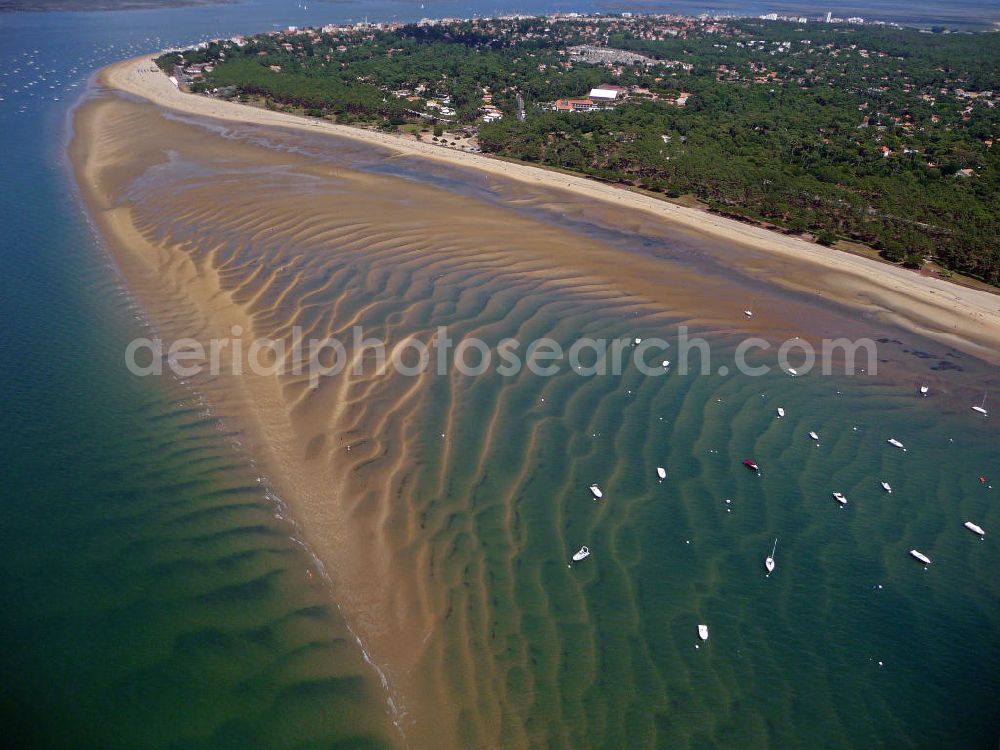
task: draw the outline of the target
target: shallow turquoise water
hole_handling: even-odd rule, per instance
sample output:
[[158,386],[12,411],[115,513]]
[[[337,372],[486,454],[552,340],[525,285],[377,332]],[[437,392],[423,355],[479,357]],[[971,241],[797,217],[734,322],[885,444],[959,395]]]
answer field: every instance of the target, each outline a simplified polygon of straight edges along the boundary
[[[437,632],[455,693],[469,697],[469,713],[499,714],[501,744],[563,747],[978,747],[997,733],[998,580],[990,573],[998,552],[992,534],[980,541],[961,526],[970,518],[991,529],[997,518],[991,481],[998,460],[995,427],[967,408],[997,379],[994,368],[878,324],[815,308],[816,326],[878,337],[881,376],[837,376],[643,375],[630,366],[619,376],[531,375],[431,379],[417,404],[394,405],[391,387],[372,389],[360,406],[380,429],[369,434],[362,419],[350,435],[360,506],[379,501],[403,569],[427,552],[445,614]],[[312,214],[261,236],[256,204],[180,214],[163,196],[182,194],[190,166],[158,170],[156,181],[133,191],[144,231],[204,261],[215,248],[215,223],[225,221],[231,244],[212,261],[231,269],[225,282],[244,299],[264,299],[258,319],[262,335],[282,336],[306,295],[311,302],[342,300],[313,333],[337,335],[350,320],[369,336],[422,337],[442,324],[456,341],[476,335],[495,351],[501,339],[550,337],[567,347],[579,337],[673,337],[678,321],[634,300],[593,293],[584,283],[542,284],[535,278],[423,246],[412,253],[413,237],[386,241],[384,224],[360,222],[348,233]],[[571,218],[542,199],[475,186],[468,192],[550,223],[622,244],[623,253],[644,251],[643,238]],[[255,178],[254,195],[311,196],[341,189],[336,177],[300,185],[283,170]],[[455,175],[393,157],[389,164],[348,157],[366,169],[438,185],[458,185]],[[713,346],[713,364],[732,363],[736,336],[701,327]],[[777,294],[759,300],[758,314],[781,304],[800,315],[798,294]],[[777,536],[777,571],[765,579],[762,563]],[[409,460],[402,471],[386,455],[405,441]],[[361,491],[384,474],[395,477],[382,495]],[[300,281],[286,281],[268,271],[294,263]],[[926,571],[908,556],[915,547],[936,561]],[[584,543],[593,554],[572,568],[567,560]],[[697,648],[696,625],[710,624],[711,640]],[[586,489],[594,481],[606,492],[598,504]],[[760,477],[742,467],[748,456],[762,465]],[[378,421],[382,402],[391,405],[392,420]],[[916,393],[924,379],[934,385],[928,399]],[[830,496],[835,489],[850,498],[843,509]],[[656,481],[655,467],[667,467],[667,481]],[[905,442],[905,452],[886,443],[890,436]],[[893,495],[882,493],[880,480],[892,482]],[[415,542],[406,533],[418,523],[421,532]],[[468,722],[468,747],[479,740]]]

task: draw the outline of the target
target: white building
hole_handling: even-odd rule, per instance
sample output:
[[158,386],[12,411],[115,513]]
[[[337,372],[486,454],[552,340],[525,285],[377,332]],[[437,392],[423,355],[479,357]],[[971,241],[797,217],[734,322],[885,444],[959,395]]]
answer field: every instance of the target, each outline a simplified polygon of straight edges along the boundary
[[624,90],[621,86],[601,86],[590,91],[588,98],[596,102],[608,102],[615,101]]

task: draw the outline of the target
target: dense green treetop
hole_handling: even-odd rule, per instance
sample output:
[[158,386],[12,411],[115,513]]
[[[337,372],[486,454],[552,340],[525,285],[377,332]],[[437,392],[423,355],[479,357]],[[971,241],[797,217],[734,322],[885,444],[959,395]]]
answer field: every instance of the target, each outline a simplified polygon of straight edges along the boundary
[[[1000,133],[1000,33],[931,33],[885,26],[802,24],[745,19],[722,21],[655,17],[449,21],[427,25],[332,27],[213,42],[205,48],[165,56],[158,62],[187,80],[194,90],[258,100],[272,107],[298,108],[309,114],[391,129],[410,123],[432,123],[476,133],[482,151],[566,169],[671,196],[692,195],[716,211],[833,241],[841,237],[873,245],[889,259],[919,266],[927,256],[947,267],[1000,285],[1000,145],[992,145]],[[559,98],[582,97],[601,83],[624,87],[624,100],[597,112],[558,112],[550,105]],[[578,54],[572,47],[583,44],[611,54],[611,61]],[[483,121],[493,106],[504,118]],[[523,121],[517,115],[519,94],[525,106]]]

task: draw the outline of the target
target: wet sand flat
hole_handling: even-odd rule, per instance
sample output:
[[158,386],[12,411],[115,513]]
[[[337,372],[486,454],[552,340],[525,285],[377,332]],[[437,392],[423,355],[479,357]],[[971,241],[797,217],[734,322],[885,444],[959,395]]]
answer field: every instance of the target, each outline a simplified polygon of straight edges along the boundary
[[[194,375],[189,379],[219,411],[241,425],[243,440],[289,505],[327,571],[344,615],[385,680],[398,722],[412,747],[695,746],[709,739],[755,745],[808,732],[809,720],[837,713],[840,677],[808,647],[792,663],[819,686],[799,714],[779,709],[768,723],[738,709],[745,695],[735,668],[692,663],[684,630],[692,608],[719,608],[715,570],[728,553],[712,558],[704,580],[637,574],[662,559],[662,550],[640,531],[649,524],[652,467],[663,461],[677,467],[685,498],[665,535],[676,543],[706,520],[703,499],[728,494],[714,457],[726,452],[726,467],[753,446],[768,447],[767,431],[746,405],[763,402],[762,384],[742,380],[641,378],[631,369],[618,377],[585,379],[568,372],[553,378],[380,373],[368,366],[311,384],[306,373]],[[245,352],[260,337],[291,344],[297,326],[307,338],[350,340],[354,325],[400,352],[410,339],[428,342],[440,325],[457,341],[475,336],[496,347],[502,339],[662,336],[684,322],[728,352],[748,298],[760,309],[749,331],[773,340],[878,332],[852,305],[820,305],[799,291],[813,274],[808,267],[785,273],[788,291],[762,286],[755,271],[739,276],[718,270],[727,249],[685,236],[676,263],[560,222],[592,211],[601,224],[615,223],[590,196],[571,197],[513,180],[497,186],[493,202],[402,176],[357,167],[358,155],[334,139],[316,153],[275,128],[215,125],[169,115],[156,105],[104,91],[77,109],[71,153],[82,195],[127,280],[165,337],[240,339]],[[910,289],[881,290],[849,269],[834,269],[822,282],[835,289],[854,282],[853,295],[892,308]],[[671,229],[644,214],[617,216],[625,232],[671,242]],[[968,330],[935,332],[958,348],[978,352],[993,333],[987,324]],[[872,444],[841,445],[837,462],[854,468],[842,481],[863,484],[866,469],[854,463]],[[567,568],[568,555],[588,541],[605,566]],[[584,489],[597,480],[628,503],[595,505]],[[867,726],[893,715],[892,705],[856,706]],[[918,299],[906,320],[917,328],[937,303]],[[768,275],[774,256],[752,247],[745,257]],[[787,401],[805,411],[817,396],[802,392]],[[677,557],[666,569],[693,574],[692,561]],[[759,668],[774,671],[779,660],[765,648]],[[706,695],[690,697],[691,681],[707,679]],[[724,419],[712,416],[718,402],[735,405]],[[741,539],[765,532],[749,520]],[[820,477],[828,470],[809,457],[809,471]],[[351,351],[359,365],[370,365],[372,355]],[[379,151],[376,159],[392,167],[392,152]],[[982,313],[956,307],[955,320]],[[787,501],[776,486],[768,503]],[[811,535],[824,528],[802,520]],[[844,730],[844,745],[860,735]]]

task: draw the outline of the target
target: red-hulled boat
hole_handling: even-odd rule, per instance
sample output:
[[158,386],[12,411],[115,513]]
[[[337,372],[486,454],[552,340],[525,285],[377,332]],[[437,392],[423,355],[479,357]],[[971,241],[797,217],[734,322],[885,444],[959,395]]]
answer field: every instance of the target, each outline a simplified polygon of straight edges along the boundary
[[755,472],[759,472],[759,468],[758,464],[751,459],[743,459],[743,465],[749,469]]

